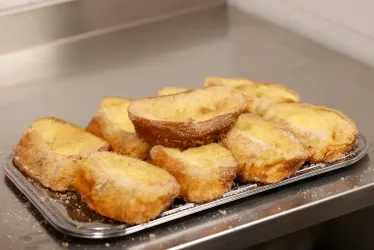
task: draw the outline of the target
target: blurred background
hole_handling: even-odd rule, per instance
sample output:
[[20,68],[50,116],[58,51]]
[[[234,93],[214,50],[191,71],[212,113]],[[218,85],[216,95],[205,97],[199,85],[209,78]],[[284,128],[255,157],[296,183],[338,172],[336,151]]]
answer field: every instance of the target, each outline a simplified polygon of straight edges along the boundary
[[0,8],[2,11],[6,11],[13,10],[17,8],[31,6],[35,4],[41,3],[44,2],[52,2],[52,0],[1,0],[0,3]]
[[230,2],[236,5],[248,12],[252,14],[270,21],[286,28],[294,31],[340,52],[354,57],[373,66],[374,64],[374,26],[374,17],[373,13],[374,7],[374,1],[370,0],[358,0],[354,1],[348,0],[276,0],[272,1],[250,0],[234,0]]
[[[274,0],[228,0],[229,4],[234,5],[254,15],[270,21],[288,29],[295,31],[327,46],[354,57],[368,64],[374,65],[374,50],[370,49],[374,47],[374,17],[373,13],[374,5],[374,1],[370,0],[358,0],[356,1],[346,0]],[[34,8],[66,2],[75,0],[0,0],[0,13],[19,11],[28,8]],[[128,0],[122,2],[125,4]]]

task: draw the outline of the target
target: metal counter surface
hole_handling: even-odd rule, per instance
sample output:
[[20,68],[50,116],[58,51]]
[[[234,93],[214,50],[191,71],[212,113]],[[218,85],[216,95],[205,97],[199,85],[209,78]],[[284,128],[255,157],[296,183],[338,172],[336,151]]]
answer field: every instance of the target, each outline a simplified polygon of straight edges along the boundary
[[[56,116],[82,126],[86,125],[104,96],[119,95],[137,98],[153,95],[162,86],[171,85],[191,87],[202,86],[204,76],[211,75],[247,77],[251,79],[280,82],[298,91],[304,101],[323,105],[343,111],[356,121],[360,130],[370,141],[374,141],[373,123],[374,117],[373,106],[374,70],[369,67],[282,29],[252,17],[232,7],[220,7],[214,9],[129,29],[74,41],[70,41],[20,52],[0,59],[1,63],[13,63],[14,67],[7,70],[9,81],[15,80],[0,86],[0,119],[1,123],[0,156],[1,162],[7,157],[23,130],[37,117]],[[346,169],[327,174],[248,198],[138,233],[128,236],[105,240],[86,240],[68,237],[54,230],[8,180],[1,173],[0,190],[0,244],[7,249],[63,249],[63,242],[69,243],[68,249],[154,249],[196,247],[241,249],[374,204],[374,168],[372,159],[374,150],[371,146],[367,155],[358,163]],[[150,239],[149,234],[156,234],[155,238]],[[25,60],[14,63],[21,58]]]

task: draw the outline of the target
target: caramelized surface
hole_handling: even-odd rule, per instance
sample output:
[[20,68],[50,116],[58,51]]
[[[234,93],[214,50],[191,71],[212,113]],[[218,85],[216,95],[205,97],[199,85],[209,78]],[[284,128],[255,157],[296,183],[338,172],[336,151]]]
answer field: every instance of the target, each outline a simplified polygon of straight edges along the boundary
[[214,77],[205,77],[204,82],[204,86],[208,87],[209,86],[227,86],[235,88],[240,88],[243,86],[254,84],[254,82],[244,78],[234,78]]
[[162,183],[165,179],[170,180],[170,176],[163,170],[148,163],[147,162],[128,157],[123,157],[119,155],[113,153],[107,152],[101,152],[93,155],[84,162],[90,166],[96,165],[103,175],[107,175],[114,180],[119,182],[119,184],[126,181],[134,182],[138,182],[139,184],[156,185],[156,186]]
[[143,161],[133,158],[119,155],[109,152],[100,152],[92,154],[81,162],[79,179],[74,183],[74,188],[79,192],[83,200],[95,211],[100,214],[113,219],[130,224],[138,224],[147,222],[157,217],[160,213],[168,208],[179,194],[180,188],[174,177],[164,170]]
[[150,146],[136,135],[134,126],[128,116],[128,106],[134,101],[131,99],[116,97],[106,97],[101,102],[95,115],[91,120],[87,128],[87,130],[109,142],[112,150],[117,153],[141,159],[145,159],[148,155]]
[[58,153],[66,156],[95,151],[99,148],[103,147],[105,144],[102,140],[98,138],[78,127],[67,123],[64,123],[54,119],[40,119],[32,123],[30,129],[34,131],[40,135],[41,139],[49,148],[49,149]]
[[275,183],[295,173],[298,169],[305,161],[309,157],[309,153],[293,135],[276,124],[271,122],[265,121],[259,117],[251,114],[242,114],[239,118],[237,122],[227,135],[223,141],[225,145],[233,154],[239,164],[238,176],[241,180],[248,181],[253,181],[267,183]]
[[180,197],[190,202],[202,203],[216,199],[220,197],[231,188],[234,179],[236,174],[237,167],[237,163],[230,152],[225,148],[215,143],[194,148],[190,148],[183,151],[178,149],[159,146],[153,147],[150,154],[152,163],[166,170],[176,178],[181,187]]
[[71,190],[71,184],[76,176],[77,168],[77,162],[88,153],[98,151],[109,149],[109,145],[103,140],[89,133],[83,129],[60,119],[51,117],[35,120],[27,130],[23,134],[20,140],[14,148],[15,164],[29,176],[38,181],[44,186],[57,191],[62,191]]
[[233,88],[251,98],[248,101],[248,111],[255,113],[259,115],[263,115],[270,106],[275,103],[290,102],[299,102],[300,100],[298,93],[280,84],[273,84],[269,83],[255,82],[244,79],[228,78],[224,78],[210,77],[205,79],[205,86],[228,86]]
[[99,108],[99,112],[102,112],[106,114],[107,119],[111,121],[114,125],[117,125],[127,132],[129,132],[134,133],[135,131],[134,127],[128,116],[127,108],[132,101],[132,100],[124,98],[116,97],[106,97],[108,98],[104,98]]
[[129,107],[129,111],[138,116],[141,116],[147,119],[177,122],[202,121],[211,119],[215,117],[240,110],[244,103],[244,99],[241,94],[226,87],[213,87],[177,94],[178,95],[163,96],[136,101]]
[[165,88],[160,89],[157,94],[159,96],[169,95],[181,93],[190,90],[186,88],[174,87],[163,87]]
[[338,159],[351,150],[354,145],[356,137],[358,133],[355,123],[345,115],[338,111],[319,106],[308,104],[291,103],[289,104],[278,104],[273,106],[264,116],[265,119],[274,121],[284,125],[296,136],[301,139],[305,146],[311,150],[312,156],[309,160],[313,162],[324,161],[331,162]]

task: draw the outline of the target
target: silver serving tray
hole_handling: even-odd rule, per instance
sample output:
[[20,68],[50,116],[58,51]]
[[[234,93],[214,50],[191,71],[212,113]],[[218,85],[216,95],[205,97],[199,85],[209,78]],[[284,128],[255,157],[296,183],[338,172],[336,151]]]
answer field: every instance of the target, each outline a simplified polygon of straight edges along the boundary
[[177,200],[173,206],[168,210],[164,212],[157,218],[147,223],[139,225],[131,226],[108,219],[99,215],[90,209],[80,199],[79,195],[73,192],[55,192],[43,187],[37,182],[32,180],[19,171],[13,164],[13,157],[9,156],[3,167],[5,174],[17,187],[34,205],[49,222],[58,230],[66,234],[83,238],[105,238],[116,237],[130,234],[136,232],[189,215],[246,197],[314,176],[351,165],[361,159],[367,152],[369,144],[365,137],[360,134],[356,140],[356,145],[355,149],[338,161],[330,164],[306,164],[294,175],[282,181],[275,184],[263,185],[251,183],[247,184],[235,182],[231,191],[227,192],[222,198],[208,203],[202,204],[187,203]]

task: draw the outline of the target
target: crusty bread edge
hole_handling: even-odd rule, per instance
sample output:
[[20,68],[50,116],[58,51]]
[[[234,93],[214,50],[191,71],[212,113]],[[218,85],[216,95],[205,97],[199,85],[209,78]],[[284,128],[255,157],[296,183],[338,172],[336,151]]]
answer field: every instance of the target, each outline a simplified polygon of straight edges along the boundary
[[143,160],[147,158],[150,150],[150,145],[143,140],[139,138],[139,142],[136,142],[136,147],[130,147],[136,149],[128,153],[128,145],[120,144],[114,141],[113,137],[121,137],[124,139],[128,138],[130,143],[134,143],[133,133],[128,132],[124,130],[121,130],[121,133],[117,135],[111,135],[107,130],[112,124],[106,120],[105,115],[101,110],[101,106],[103,102],[106,98],[117,98],[126,100],[131,102],[135,100],[131,98],[117,97],[105,97],[101,102],[98,107],[95,115],[91,119],[89,123],[86,128],[87,131],[103,139],[108,142],[110,146],[110,150],[121,155],[125,155]]
[[[320,110],[326,112],[332,112],[336,114],[342,118],[350,123],[355,129],[353,138],[352,142],[331,152],[327,149],[322,152],[318,152],[318,154],[313,154],[309,157],[307,161],[311,163],[318,163],[322,162],[331,163],[335,162],[343,157],[352,150],[353,150],[356,144],[356,139],[358,135],[358,130],[355,121],[340,111],[335,109],[332,109],[322,105],[316,105],[308,103],[295,103],[295,105],[299,105],[304,107],[309,108]],[[283,121],[283,120],[276,117],[272,117],[271,120],[276,123],[282,126],[293,134],[294,129],[288,125],[288,123]],[[322,157],[318,157],[317,155],[322,155]],[[266,112],[264,117],[266,120]]]
[[[236,112],[229,112],[204,121],[192,121],[180,122],[156,120],[147,119],[132,112],[132,103],[128,107],[128,115],[134,126],[137,135],[145,141],[152,145],[156,145],[158,144],[169,147],[179,147],[181,148],[198,146],[214,142],[222,137],[233,125],[241,113],[245,112],[246,108],[246,99],[244,95],[233,89],[233,94],[239,94],[243,99],[243,105]],[[192,89],[185,92],[175,94],[166,96],[160,96],[145,98],[145,99],[149,100],[181,95],[185,95],[193,91],[202,90],[200,89]]]
[[[83,162],[83,166],[78,171],[78,177],[73,185],[75,190],[79,193],[83,201],[94,211],[106,217],[132,225],[142,224],[157,218],[161,213],[169,208],[177,197],[179,195],[180,187],[175,178],[164,170],[170,177],[175,182],[174,189],[170,192],[164,195],[161,200],[161,206],[158,207],[157,212],[152,211],[154,203],[160,202],[160,198],[152,201],[148,204],[144,204],[144,197],[131,197],[131,203],[125,207],[126,211],[125,215],[123,212],[124,207],[114,205],[107,209],[108,195],[115,195],[108,189],[112,188],[118,192],[122,191],[109,179],[103,183],[97,185],[96,180],[93,176],[93,173],[85,168]],[[110,152],[111,154],[118,155],[122,157],[127,157],[114,152]],[[112,198],[111,203],[118,204]],[[139,159],[135,159],[135,160],[144,162]],[[130,190],[124,190],[127,192]],[[106,192],[110,192],[107,195]],[[139,208],[142,212],[140,213]]]
[[[162,145],[157,145],[151,148],[150,155],[150,160],[152,164],[164,169],[167,171],[178,180],[180,178],[187,180],[188,184],[184,183],[183,184],[178,182],[181,186],[180,195],[178,196],[188,202],[196,203],[200,204],[212,201],[220,198],[227,192],[231,189],[234,180],[236,176],[236,170],[230,172],[228,169],[224,169],[220,176],[219,180],[215,180],[214,183],[208,182],[204,180],[199,180],[191,178],[190,176],[182,171],[176,173],[172,173],[171,166],[177,166],[181,164],[183,165],[188,164],[174,158],[167,153]],[[196,196],[188,190],[192,188],[193,191],[197,185],[201,189],[205,189],[197,196]],[[235,159],[236,165],[236,169],[238,164]],[[210,185],[218,185],[218,186],[213,187]],[[215,192],[209,192],[214,189]],[[227,150],[231,153],[229,150],[224,147]]]
[[[78,155],[70,156],[63,156],[49,149],[40,137],[39,134],[31,130],[32,125],[39,120],[53,120],[59,123],[66,124],[74,127],[80,130],[84,133],[89,133],[77,125],[68,122],[59,118],[53,117],[46,117],[44,118],[39,118],[33,121],[29,127],[23,132],[20,139],[13,149],[13,162],[16,167],[28,175],[28,177],[37,181],[44,186],[55,191],[65,191],[72,190],[71,184],[76,175],[76,165],[82,156]],[[98,149],[98,151],[105,151],[109,149],[109,144],[100,138],[99,139],[103,142],[104,146]],[[42,157],[36,157],[41,153]],[[30,162],[27,165],[26,162]],[[63,171],[62,173],[58,171]]]

